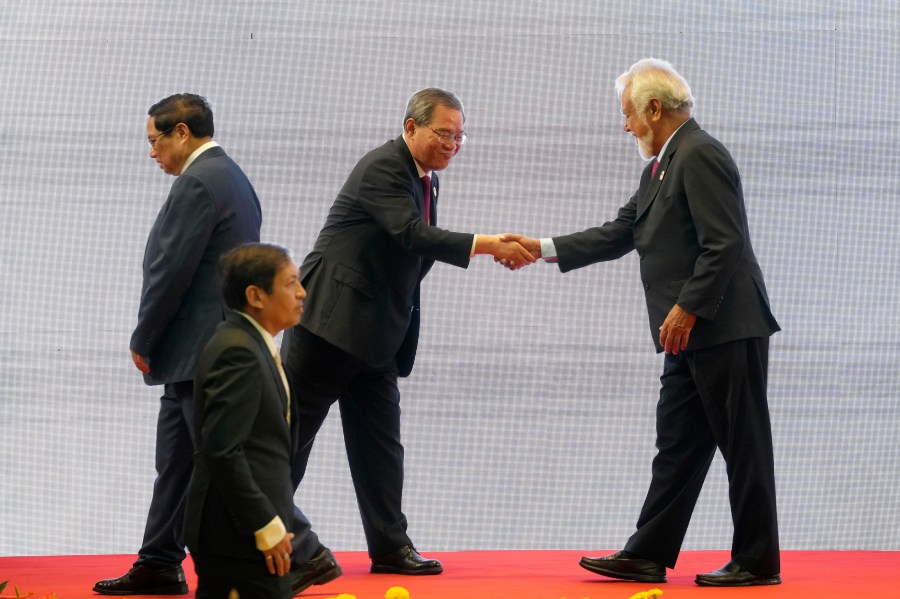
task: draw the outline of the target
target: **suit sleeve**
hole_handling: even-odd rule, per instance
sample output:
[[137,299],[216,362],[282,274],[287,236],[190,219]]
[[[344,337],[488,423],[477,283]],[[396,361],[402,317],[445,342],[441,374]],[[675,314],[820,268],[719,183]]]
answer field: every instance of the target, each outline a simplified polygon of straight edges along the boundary
[[590,228],[580,232],[552,238],[557,251],[558,265],[561,271],[565,272],[600,262],[618,259],[634,249],[634,235],[633,230],[636,214],[636,194],[623,206],[619,209],[616,219],[597,227]]
[[244,447],[251,433],[261,405],[263,384],[258,356],[247,347],[231,346],[221,353],[203,380],[204,416],[199,432],[198,450],[205,455],[213,487],[225,503],[238,531],[251,535],[265,526],[278,515],[272,503],[256,483],[249,463],[244,453]]
[[201,180],[187,175],[181,175],[171,189],[171,198],[160,217],[156,227],[158,250],[153,256],[146,256],[144,289],[142,294],[137,325],[130,342],[130,349],[143,356],[150,355],[160,340],[163,332],[178,312],[179,307],[205,251],[216,225],[216,211],[213,198]]
[[393,161],[380,160],[372,163],[362,175],[358,196],[359,205],[396,241],[405,249],[426,259],[436,260],[467,268],[474,239],[474,234],[452,232],[425,224],[413,201],[414,194],[408,173]]
[[695,263],[693,274],[682,287],[677,304],[687,311],[707,319],[715,318],[717,305],[739,267],[745,249],[746,235],[743,226],[743,204],[740,193],[737,170],[731,158],[724,149],[714,145],[708,145],[690,155],[689,159],[685,160],[684,185],[689,208],[696,232],[700,252]]

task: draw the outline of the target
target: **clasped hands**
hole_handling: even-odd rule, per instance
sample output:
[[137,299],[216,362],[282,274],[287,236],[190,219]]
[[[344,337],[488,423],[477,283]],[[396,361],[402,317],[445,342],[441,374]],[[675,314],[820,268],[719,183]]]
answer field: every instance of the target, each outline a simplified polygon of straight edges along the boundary
[[487,253],[494,256],[494,261],[502,265],[509,270],[516,270],[533,263],[536,259],[541,257],[541,248],[539,240],[526,237],[522,235],[508,233],[500,235],[479,235],[476,244],[476,253]]
[[[494,255],[494,260],[510,270],[516,270],[534,262],[536,258],[542,257],[540,240],[517,234],[505,234],[493,236],[496,246],[496,251],[488,251]],[[691,332],[698,317],[675,304],[659,329],[659,342],[666,353],[676,355],[682,350],[687,348]]]

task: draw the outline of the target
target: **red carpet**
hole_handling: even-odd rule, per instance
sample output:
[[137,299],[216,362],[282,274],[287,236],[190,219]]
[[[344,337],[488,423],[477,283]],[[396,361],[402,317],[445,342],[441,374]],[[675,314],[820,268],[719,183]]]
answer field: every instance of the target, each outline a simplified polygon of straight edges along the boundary
[[[587,551],[489,551],[426,553],[442,560],[446,572],[437,576],[413,577],[368,574],[368,558],[364,552],[335,552],[344,570],[344,576],[326,585],[310,587],[301,597],[315,599],[331,599],[340,594],[352,594],[358,599],[383,599],[387,588],[403,585],[414,599],[628,599],[634,594],[657,587],[663,591],[662,599],[725,599],[784,598],[799,599],[896,597],[894,581],[900,573],[900,552],[852,551],[848,552],[792,551],[782,553],[782,585],[736,589],[698,588],[693,581],[695,573],[715,570],[729,559],[728,551],[683,551],[676,570],[668,572],[669,583],[657,585],[613,581],[587,572],[577,565],[581,555],[601,555],[610,551]],[[60,599],[99,598],[90,590],[97,579],[122,575],[135,559],[131,554],[78,556],[0,557],[0,581],[10,581],[2,596],[15,596],[14,584],[23,595],[30,592],[35,599],[52,592]],[[195,587],[194,569],[188,559],[185,566],[191,590]]]

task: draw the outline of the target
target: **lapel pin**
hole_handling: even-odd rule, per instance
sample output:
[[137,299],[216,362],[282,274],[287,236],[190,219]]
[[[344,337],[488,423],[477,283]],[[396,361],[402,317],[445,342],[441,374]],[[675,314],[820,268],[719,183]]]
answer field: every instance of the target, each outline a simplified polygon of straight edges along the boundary
[[660,173],[659,180],[660,181],[662,181],[665,175],[665,171],[664,170]]

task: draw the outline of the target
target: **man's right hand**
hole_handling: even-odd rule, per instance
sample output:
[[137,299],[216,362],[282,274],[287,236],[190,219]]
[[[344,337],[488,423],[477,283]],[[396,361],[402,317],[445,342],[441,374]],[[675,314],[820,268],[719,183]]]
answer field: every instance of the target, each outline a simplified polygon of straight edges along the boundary
[[520,234],[507,233],[500,236],[501,240],[505,242],[513,241],[518,243],[524,247],[530,254],[536,258],[542,257],[541,244],[540,240],[527,237]]
[[535,258],[528,250],[515,240],[511,239],[504,239],[505,235],[477,235],[475,253],[480,254],[484,253],[493,255],[495,260],[512,271],[535,262]]

